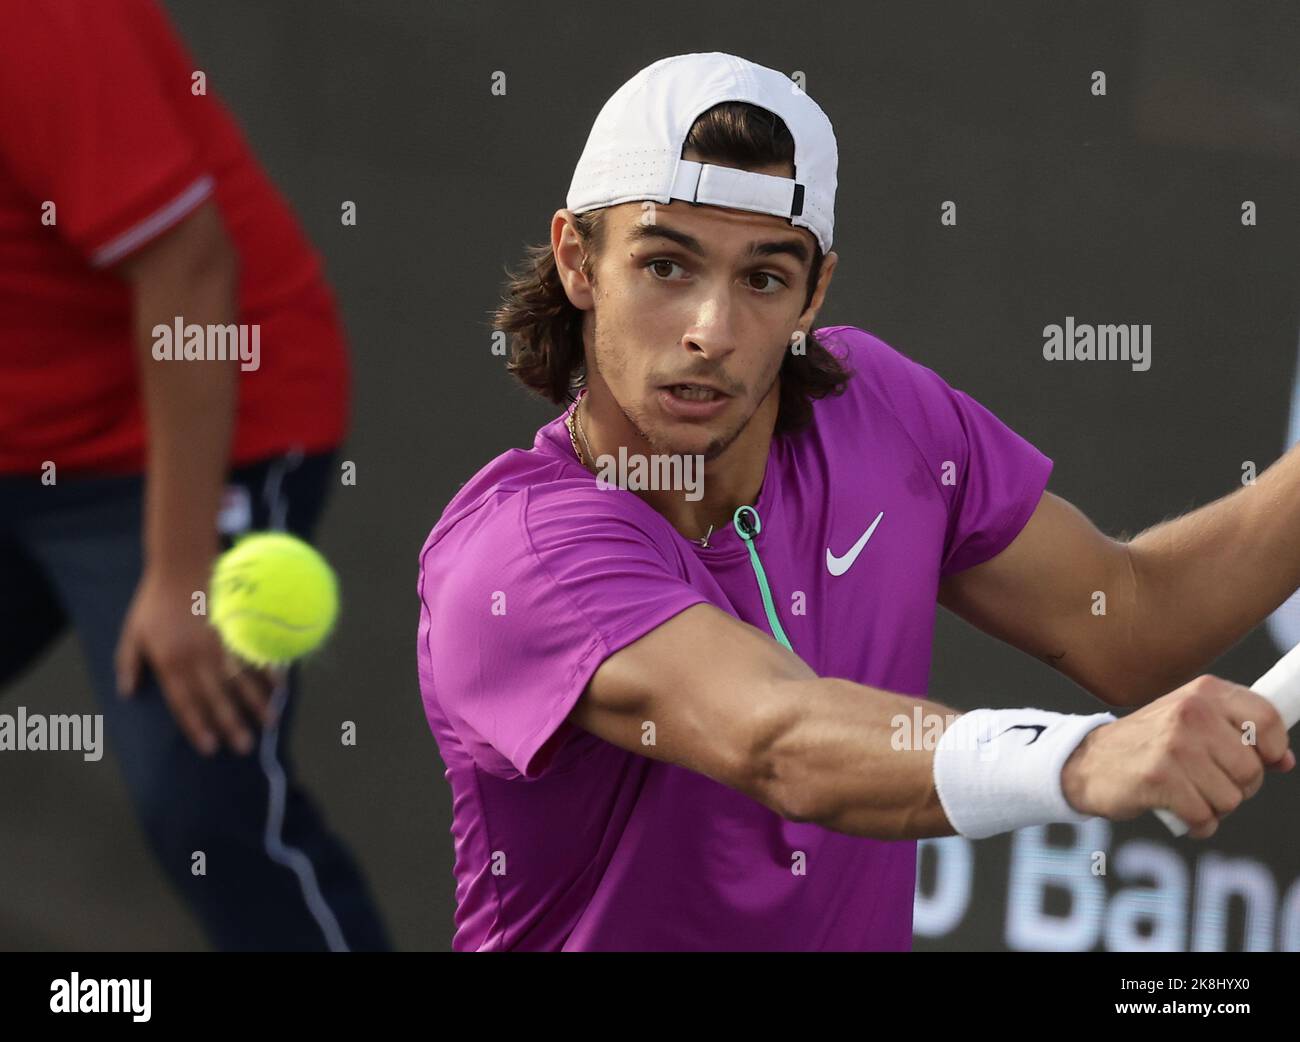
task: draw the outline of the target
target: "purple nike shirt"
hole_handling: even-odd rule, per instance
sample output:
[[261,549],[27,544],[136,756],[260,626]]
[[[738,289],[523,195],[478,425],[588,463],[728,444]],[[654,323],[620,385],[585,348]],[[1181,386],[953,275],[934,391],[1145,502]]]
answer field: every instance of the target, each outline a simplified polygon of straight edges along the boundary
[[[691,542],[632,491],[601,488],[575,458],[562,415],[538,430],[532,449],[506,451],[478,472],[450,502],[420,552],[418,665],[423,704],[452,789],[456,892],[454,950],[906,950],[911,948],[917,843],[855,837],[784,819],[760,803],[701,774],[622,750],[565,721],[601,661],[694,603],[706,602],[771,634],[756,577],[743,542],[733,528],[713,532],[708,549]],[[1042,496],[1053,462],[972,398],[862,329],[836,325],[815,334],[855,372],[843,395],[814,402],[814,422],[798,434],[774,437],[756,507],[762,526],[755,545],[792,649],[816,672],[918,697],[927,692],[938,584],[943,577],[994,557],[1020,533]],[[833,576],[827,557],[845,558],[882,511],[875,530],[847,570]]]

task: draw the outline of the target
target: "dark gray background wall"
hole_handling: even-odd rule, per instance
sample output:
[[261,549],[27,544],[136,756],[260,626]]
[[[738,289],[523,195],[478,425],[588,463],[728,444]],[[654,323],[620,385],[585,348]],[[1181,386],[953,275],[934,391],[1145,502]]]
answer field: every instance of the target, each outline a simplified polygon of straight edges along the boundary
[[[339,570],[346,598],[343,627],[308,671],[293,748],[303,776],[366,868],[400,947],[446,949],[454,904],[448,792],[419,701],[415,670],[416,551],[458,485],[499,451],[528,442],[553,411],[515,388],[490,350],[486,315],[525,243],[544,241],[594,117],[606,97],[639,68],[667,54],[722,49],[807,78],[807,89],[835,123],[841,151],[835,248],[842,258],[820,323],[862,325],[975,396],[1057,462],[1050,489],[1076,503],[1110,534],[1130,533],[1233,490],[1244,459],[1264,466],[1282,451],[1298,339],[1300,16],[1292,3],[908,3],[565,5],[325,0],[168,0],[166,7],[325,258],[349,325],[355,370],[354,427],[342,456],[357,462],[358,484],[335,491],[320,543]],[[0,946],[15,949],[190,949],[206,943],[145,852],[110,754],[96,766],[72,756],[0,756]],[[1085,711],[1089,697],[1043,666],[939,613],[932,695],[955,706],[1031,704]],[[1234,816],[1207,847],[1173,846],[1189,866],[1208,849],[1264,860],[1283,888],[1300,874],[1300,855],[1276,824],[1293,816],[1300,792],[1288,777]],[[1153,366],[1043,362],[1041,327],[1069,315],[1084,323],[1152,323]],[[1002,948],[1009,841],[979,844],[974,882],[983,896],[956,930],[917,946]],[[0,701],[46,712],[93,712],[75,642],[69,639]],[[1262,628],[1222,659],[1216,671],[1245,681],[1276,657]],[[1163,838],[1145,822],[1116,827],[1116,839]],[[340,747],[342,719],[358,721],[359,745]],[[1258,203],[1259,227],[1241,227],[1240,203]],[[940,227],[942,201],[958,203],[958,227]],[[341,201],[357,202],[358,226],[340,226]],[[1107,72],[1108,96],[1090,94],[1092,71]],[[507,74],[506,97],[489,92],[496,70]]]

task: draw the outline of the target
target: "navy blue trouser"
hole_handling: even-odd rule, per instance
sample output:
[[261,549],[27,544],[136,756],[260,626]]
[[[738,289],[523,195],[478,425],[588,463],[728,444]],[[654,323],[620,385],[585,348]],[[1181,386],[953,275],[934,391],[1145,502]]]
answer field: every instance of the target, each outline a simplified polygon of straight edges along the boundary
[[[139,477],[60,477],[54,485],[44,486],[37,477],[0,476],[0,689],[32,663],[71,622],[79,636],[104,722],[105,742],[115,750],[140,822],[165,873],[201,921],[214,946],[223,950],[386,950],[390,943],[358,868],[307,795],[296,785],[289,762],[288,732],[298,681],[296,668],[274,696],[281,709],[277,722],[259,734],[256,751],[243,757],[225,748],[209,759],[196,752],[175,723],[151,672],[144,670],[135,698],[117,697],[113,659],[123,620],[142,570],[143,479]],[[333,477],[332,456],[291,454],[232,470],[226,487],[248,504],[235,528],[284,529],[309,539]],[[191,874],[193,852],[206,854],[206,875]]]

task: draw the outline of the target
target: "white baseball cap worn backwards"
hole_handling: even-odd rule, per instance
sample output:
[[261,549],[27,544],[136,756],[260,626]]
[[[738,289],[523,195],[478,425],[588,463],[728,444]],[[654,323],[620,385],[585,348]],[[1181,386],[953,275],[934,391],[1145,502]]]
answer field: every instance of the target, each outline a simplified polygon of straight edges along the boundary
[[[813,233],[825,254],[833,241],[834,201],[837,184],[837,144],[830,121],[820,107],[789,78],[776,71],[733,55],[714,51],[663,58],[638,72],[612,95],[599,112],[579,160],[565,202],[574,214],[626,202],[651,200],[665,205],[676,199],[779,216]],[[774,113],[784,121],[795,142],[794,179],[681,159],[684,142],[695,120],[712,106],[732,101],[749,103]]]

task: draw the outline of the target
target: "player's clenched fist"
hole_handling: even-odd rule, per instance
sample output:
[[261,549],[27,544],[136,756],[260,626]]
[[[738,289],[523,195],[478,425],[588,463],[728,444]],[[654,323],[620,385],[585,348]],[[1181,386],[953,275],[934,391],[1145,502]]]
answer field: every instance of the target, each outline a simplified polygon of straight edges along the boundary
[[1282,717],[1268,700],[1248,688],[1205,674],[1184,686],[1125,717],[1091,731],[1066,762],[1061,775],[1062,794],[1078,812],[1126,821],[1152,809],[1167,808],[1188,824],[1192,838],[1206,838],[1216,831],[1219,821],[1260,789],[1266,769],[1288,771],[1296,765]]

